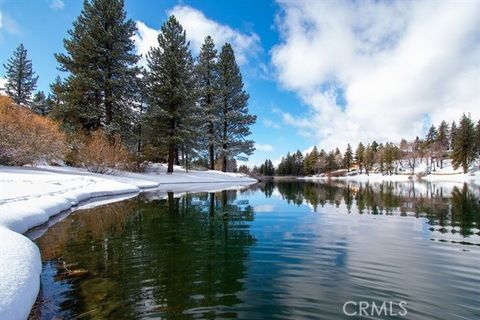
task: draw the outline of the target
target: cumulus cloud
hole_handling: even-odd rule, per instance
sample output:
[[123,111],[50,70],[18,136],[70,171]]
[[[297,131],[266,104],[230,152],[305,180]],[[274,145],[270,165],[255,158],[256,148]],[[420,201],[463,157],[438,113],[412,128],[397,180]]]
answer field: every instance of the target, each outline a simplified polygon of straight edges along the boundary
[[52,0],[51,2],[50,0],[50,5],[49,5],[51,9],[56,10],[60,10],[64,8],[64,4],[65,5],[63,0]]
[[266,152],[270,152],[274,150],[274,147],[272,145],[268,144],[263,144],[257,143],[256,142],[255,147],[257,151]]
[[[183,5],[177,5],[166,13],[169,15],[175,15],[186,31],[188,40],[190,41],[192,52],[196,56],[207,35],[212,36],[219,50],[225,42],[229,42],[234,48],[238,64],[245,64],[250,56],[254,56],[261,50],[260,41],[260,37],[254,33],[243,33],[228,26],[217,22],[206,17],[203,12],[191,7]],[[135,38],[138,53],[145,56],[151,47],[158,45],[157,38],[159,31],[149,27],[141,21],[137,21],[138,32]]]
[[342,1],[279,1],[281,9],[276,21],[282,41],[270,51],[277,79],[283,87],[296,93],[310,109],[302,116],[294,116],[288,113],[282,113],[284,123],[298,127],[301,134],[313,138],[315,143],[323,147],[345,146],[347,142],[356,143],[361,139],[365,142],[390,140],[399,141],[402,137],[411,138],[423,134],[426,126],[445,120],[456,120],[463,112],[470,113],[477,119],[480,115],[480,1],[428,1],[416,2],[364,1],[360,2]]

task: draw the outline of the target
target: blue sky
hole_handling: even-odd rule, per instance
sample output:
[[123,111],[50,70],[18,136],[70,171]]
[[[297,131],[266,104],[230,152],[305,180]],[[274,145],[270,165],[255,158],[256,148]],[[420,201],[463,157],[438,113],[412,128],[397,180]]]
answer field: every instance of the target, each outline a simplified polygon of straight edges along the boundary
[[[410,138],[424,133],[425,128],[444,119],[451,121],[464,112],[470,112],[475,119],[480,117],[479,79],[480,59],[480,1],[423,1],[419,2],[373,1],[258,1],[250,0],[220,1],[126,0],[127,15],[138,23],[139,33],[136,38],[139,54],[154,44],[156,32],[169,14],[174,13],[186,28],[195,55],[206,33],[211,33],[219,48],[224,41],[232,42],[236,51],[250,98],[250,110],[259,117],[252,130],[258,149],[249,162],[258,164],[267,157],[276,160],[288,151],[303,150],[315,144],[328,149],[338,145],[343,149],[347,142],[398,140],[402,137]],[[48,91],[48,86],[59,72],[53,54],[63,50],[63,40],[82,7],[81,0],[0,0],[0,61],[4,63],[18,44],[23,43],[27,48],[35,70],[39,76],[39,89]],[[5,71],[0,67],[0,78]]]

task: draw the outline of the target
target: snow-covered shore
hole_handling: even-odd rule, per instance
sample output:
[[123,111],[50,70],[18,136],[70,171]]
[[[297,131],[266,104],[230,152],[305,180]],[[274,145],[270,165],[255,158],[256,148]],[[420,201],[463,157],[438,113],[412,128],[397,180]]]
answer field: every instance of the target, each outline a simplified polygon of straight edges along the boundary
[[461,173],[451,174],[432,174],[421,177],[420,179],[414,175],[404,174],[384,175],[379,173],[361,174],[355,175],[334,177],[320,176],[321,175],[313,176],[298,177],[297,179],[313,181],[334,180],[362,182],[374,182],[378,183],[385,182],[398,182],[421,181],[441,182],[456,183],[471,183],[476,185],[480,185],[480,171],[473,174],[465,174]]
[[[464,174],[461,168],[454,169],[450,160],[445,160],[442,168],[437,167],[436,169],[429,174],[425,174],[427,171],[427,167],[426,162],[420,163],[416,168],[414,173],[411,172],[407,165],[401,164],[399,168],[400,173],[391,175],[378,173],[362,174],[354,174],[342,176],[332,177],[318,175],[312,176],[300,177],[297,179],[318,181],[319,180],[338,180],[358,182],[370,182],[374,183],[389,182],[398,182],[419,181],[417,180],[434,182],[457,183],[469,183],[477,185],[480,185],[480,171],[477,163],[472,164],[468,174]],[[422,173],[422,178],[418,177],[417,173]]]
[[51,217],[63,211],[76,207],[80,202],[99,197],[122,195],[134,195],[143,190],[153,190],[157,192],[202,190],[201,182],[223,187],[244,185],[257,182],[256,180],[239,174],[214,171],[194,171],[186,172],[178,168],[174,174],[167,175],[163,166],[157,166],[145,173],[136,173],[124,172],[117,175],[104,175],[89,173],[81,169],[65,167],[48,167],[30,168],[0,167],[0,319],[26,319],[38,294],[41,269],[41,259],[38,247],[22,233],[32,228],[44,224]]

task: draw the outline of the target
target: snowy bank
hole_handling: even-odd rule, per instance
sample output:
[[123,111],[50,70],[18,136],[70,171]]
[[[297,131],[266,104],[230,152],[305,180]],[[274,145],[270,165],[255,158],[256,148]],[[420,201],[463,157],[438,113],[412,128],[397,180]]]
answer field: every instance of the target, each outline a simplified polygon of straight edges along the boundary
[[[318,181],[321,180],[339,180],[357,182],[369,182],[373,183],[392,182],[424,181],[452,183],[468,183],[476,185],[480,185],[480,174],[479,163],[474,163],[470,165],[469,173],[464,174],[462,168],[454,169],[451,160],[447,158],[444,162],[442,167],[435,167],[435,170],[429,171],[426,161],[417,164],[413,173],[406,163],[400,163],[398,168],[398,174],[393,174],[391,175],[372,172],[368,175],[364,173],[362,174],[356,174],[356,170],[351,171],[349,175],[344,175],[346,170],[341,170],[344,174],[337,176],[333,176],[329,177],[324,175],[319,175],[300,177],[297,179]],[[416,175],[421,172],[421,179]]]
[[378,173],[362,174],[346,176],[333,177],[321,176],[312,176],[300,177],[297,179],[315,181],[337,180],[340,181],[365,182],[377,183],[388,182],[400,182],[419,181],[442,182],[461,184],[468,183],[476,185],[480,185],[480,171],[473,173],[465,174],[461,173],[443,174],[438,173],[424,176],[420,179],[414,175],[403,174],[385,175]]
[[187,172],[180,170],[173,174],[166,174],[164,166],[159,165],[154,167],[146,173],[132,173],[124,172],[114,176],[89,173],[81,169],[65,167],[17,168],[0,166],[0,319],[26,319],[36,299],[40,283],[41,264],[40,253],[37,247],[32,241],[22,234],[33,227],[44,224],[52,216],[76,206],[81,202],[94,198],[126,194],[136,194],[142,190],[155,188],[159,191],[200,190],[201,188],[192,188],[180,184],[187,184],[207,182],[219,184],[234,183],[238,186],[257,182],[255,180],[239,174],[223,173],[215,171],[195,171]]

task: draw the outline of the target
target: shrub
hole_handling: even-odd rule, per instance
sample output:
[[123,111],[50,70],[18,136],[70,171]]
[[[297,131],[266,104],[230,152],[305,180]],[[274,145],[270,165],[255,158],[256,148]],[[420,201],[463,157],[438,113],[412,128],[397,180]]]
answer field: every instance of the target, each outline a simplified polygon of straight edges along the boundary
[[135,156],[131,156],[130,161],[128,166],[128,170],[134,172],[145,172],[150,162],[149,162],[145,156],[141,155],[133,155]]
[[38,115],[34,113],[26,107],[14,104],[12,100],[5,96],[0,96],[0,163],[7,165],[18,165],[33,164],[39,161],[63,160],[67,150],[66,138],[65,134],[61,132],[57,123],[50,118]]
[[76,154],[73,161],[74,162],[86,168],[88,171],[98,173],[115,173],[117,170],[128,169],[130,159],[130,155],[121,140],[120,135],[115,135],[109,138],[102,130],[98,130],[83,138],[77,138]]

